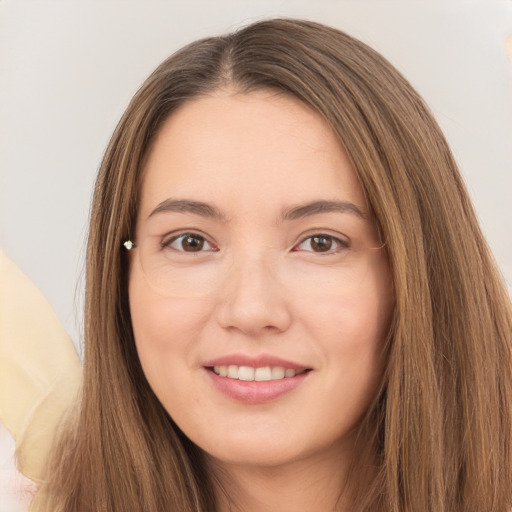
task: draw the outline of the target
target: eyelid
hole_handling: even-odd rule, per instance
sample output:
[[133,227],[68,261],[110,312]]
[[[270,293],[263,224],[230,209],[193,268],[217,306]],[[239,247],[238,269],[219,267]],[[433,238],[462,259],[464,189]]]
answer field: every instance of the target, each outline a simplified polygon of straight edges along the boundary
[[[190,254],[196,254],[204,252],[218,251],[217,245],[213,242],[210,239],[207,235],[203,234],[198,230],[188,230],[184,231],[171,232],[163,236],[161,244],[162,249],[171,249],[180,252]],[[196,252],[192,251],[189,252],[171,247],[171,243],[172,244],[181,238],[188,237],[195,237],[203,239],[210,247],[210,249],[204,249]]]
[[[190,254],[197,254],[207,252],[216,252],[220,249],[211,239],[208,235],[202,233],[201,230],[185,230],[181,231],[176,231],[165,234],[162,238],[161,245],[162,249],[170,248],[178,252],[182,252]],[[298,247],[306,241],[315,237],[323,237],[331,239],[336,243],[337,247],[324,252],[320,251],[314,251],[302,250],[305,252],[328,255],[337,253],[344,249],[348,249],[351,245],[351,241],[340,234],[335,235],[323,230],[319,231],[315,230],[309,234],[302,233],[298,241],[292,246],[292,251],[299,251]],[[200,250],[194,253],[194,251],[186,251],[172,247],[171,244],[182,238],[188,236],[201,238],[211,247],[209,248]]]
[[293,246],[292,250],[297,251],[301,251],[297,248],[301,245],[306,241],[315,237],[323,237],[328,238],[332,240],[339,246],[334,249],[330,249],[324,252],[320,251],[312,251],[304,250],[302,251],[322,255],[330,255],[338,253],[342,250],[347,249],[351,246],[350,240],[348,238],[344,238],[340,235],[334,235],[327,232],[321,231],[317,231],[305,236],[302,234],[299,241]]

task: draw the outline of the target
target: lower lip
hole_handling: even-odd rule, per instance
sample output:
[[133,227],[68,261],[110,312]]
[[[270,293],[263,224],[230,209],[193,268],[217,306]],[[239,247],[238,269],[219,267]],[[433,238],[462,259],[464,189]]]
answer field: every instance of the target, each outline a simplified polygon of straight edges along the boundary
[[278,398],[294,390],[303,383],[310,372],[306,371],[295,376],[276,380],[264,381],[245,381],[219,376],[210,369],[206,368],[207,373],[217,390],[234,400],[248,404],[259,404],[269,402]]

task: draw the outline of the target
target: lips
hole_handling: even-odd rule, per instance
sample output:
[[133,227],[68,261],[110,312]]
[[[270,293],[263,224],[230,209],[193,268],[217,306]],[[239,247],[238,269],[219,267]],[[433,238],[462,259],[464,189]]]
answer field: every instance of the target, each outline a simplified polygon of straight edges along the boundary
[[265,403],[276,399],[294,390],[302,384],[311,369],[296,363],[272,356],[265,355],[254,358],[243,355],[230,355],[206,362],[204,367],[216,389],[233,400],[249,404]]

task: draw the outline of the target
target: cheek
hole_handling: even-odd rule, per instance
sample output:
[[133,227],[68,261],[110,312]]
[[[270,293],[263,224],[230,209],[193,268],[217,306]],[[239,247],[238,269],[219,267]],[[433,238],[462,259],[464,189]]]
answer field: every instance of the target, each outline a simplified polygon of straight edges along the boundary
[[300,309],[304,312],[301,316],[307,324],[308,329],[314,337],[323,339],[329,350],[334,352],[347,350],[356,353],[360,351],[370,350],[381,345],[381,341],[386,337],[393,308],[393,299],[391,294],[382,292],[369,285],[347,294],[337,293],[313,296],[303,300]]
[[[377,343],[386,336],[394,304],[392,279],[386,254],[382,251],[369,252],[351,254],[346,267],[322,267],[312,272],[305,272],[299,276],[293,276],[294,287],[289,290],[297,310],[301,312],[298,318],[307,318],[309,329],[317,335],[324,329],[327,339],[333,340],[333,350],[346,343],[356,349],[367,344]],[[337,342],[343,339],[343,344]]]
[[205,324],[210,316],[210,304],[199,299],[170,298],[156,293],[152,288],[148,287],[146,281],[134,272],[130,278],[129,292],[131,317],[136,346],[140,361],[145,375],[150,385],[164,405],[167,400],[166,390],[175,389],[178,382],[197,362],[196,354],[198,341]]
[[376,389],[380,384],[384,366],[384,350],[394,303],[392,288],[387,273],[380,272],[367,278],[357,289],[352,289],[349,294],[338,290],[329,294],[314,294],[307,299],[304,293],[301,308],[303,312],[302,319],[303,324],[308,331],[309,338],[316,340],[317,346],[322,352],[320,356],[329,370],[330,379],[329,386],[351,390],[353,398],[354,404],[360,400],[363,405],[373,398]]
[[134,333],[137,344],[162,350],[169,349],[179,349],[178,341],[193,340],[200,329],[202,315],[200,306],[197,300],[174,300],[149,293],[148,295],[139,294],[130,300],[130,308]]

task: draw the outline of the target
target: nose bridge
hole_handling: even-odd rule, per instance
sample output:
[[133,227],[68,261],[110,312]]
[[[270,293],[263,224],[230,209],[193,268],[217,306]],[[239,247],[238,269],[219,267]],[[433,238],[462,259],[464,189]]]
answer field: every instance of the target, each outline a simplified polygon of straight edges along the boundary
[[290,313],[288,306],[285,289],[280,282],[279,269],[279,263],[269,250],[262,249],[258,254],[242,254],[234,255],[232,264],[227,272],[223,285],[222,297],[219,305],[220,311],[220,322],[224,327],[236,329],[245,333],[255,334],[263,330],[281,332],[287,329],[290,322]]

